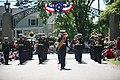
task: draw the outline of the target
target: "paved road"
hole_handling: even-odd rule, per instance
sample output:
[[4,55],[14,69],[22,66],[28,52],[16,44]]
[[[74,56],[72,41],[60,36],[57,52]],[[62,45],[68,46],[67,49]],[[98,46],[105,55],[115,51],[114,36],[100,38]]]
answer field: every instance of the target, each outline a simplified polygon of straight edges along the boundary
[[0,65],[0,80],[120,80],[120,68],[117,67],[106,62],[102,63],[104,64],[99,64],[89,59],[89,54],[83,54],[83,64],[79,64],[75,61],[74,56],[73,54],[67,54],[66,59],[66,68],[72,69],[70,70],[64,70],[60,71],[58,68],[61,66],[58,66],[57,55],[55,54],[49,54],[48,57],[48,61],[41,65],[38,64],[38,59],[37,55],[34,55],[33,60],[29,61],[24,65],[18,65],[19,61],[16,61],[8,62],[12,65]]

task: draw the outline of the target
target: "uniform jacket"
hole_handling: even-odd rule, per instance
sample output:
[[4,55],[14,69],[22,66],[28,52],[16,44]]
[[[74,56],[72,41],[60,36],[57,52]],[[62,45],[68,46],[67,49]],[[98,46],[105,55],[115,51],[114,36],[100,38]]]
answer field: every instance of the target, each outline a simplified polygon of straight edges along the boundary
[[11,50],[11,44],[8,42],[4,42],[2,45],[2,50],[3,52],[7,52]]

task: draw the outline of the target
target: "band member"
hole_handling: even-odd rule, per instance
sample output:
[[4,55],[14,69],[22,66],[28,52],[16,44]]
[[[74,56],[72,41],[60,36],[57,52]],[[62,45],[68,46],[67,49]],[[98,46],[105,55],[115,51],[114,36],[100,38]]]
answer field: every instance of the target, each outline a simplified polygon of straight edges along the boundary
[[75,51],[75,58],[77,62],[78,60],[78,63],[82,63],[82,55],[84,47],[84,42],[82,38],[82,34],[81,33],[77,34],[77,35],[75,39],[75,47],[74,45]]
[[66,69],[65,66],[65,62],[66,52],[66,48],[68,45],[67,40],[67,36],[68,36],[66,32],[64,31],[66,30],[60,30],[60,35],[58,37],[58,44],[57,48],[58,56],[59,63],[61,64],[61,69],[59,70]]
[[47,60],[47,55],[48,53],[49,43],[48,39],[45,35],[43,40],[44,46],[44,53],[43,57],[44,55],[44,60]]
[[26,36],[23,38],[25,39],[24,42],[24,53],[25,57],[24,55],[25,61],[30,60],[31,60],[31,55],[30,48],[31,50],[30,40],[29,42]]
[[11,45],[8,41],[8,37],[4,37],[5,42],[2,44],[2,49],[4,56],[5,61],[5,65],[8,65],[9,56],[9,52],[11,49]]
[[31,40],[30,43],[30,60],[32,60],[34,48],[34,41]]
[[99,63],[100,64],[101,64],[102,54],[102,52],[104,48],[104,41],[103,43],[102,38],[98,33],[97,37],[98,36],[95,41],[95,44],[94,48],[95,52],[95,61]]
[[24,62],[25,61],[24,56],[24,43],[23,34],[20,33],[19,36],[20,37],[18,41],[18,50],[20,63],[22,65]]
[[37,48],[39,61],[39,64],[42,64],[43,63],[43,59],[44,47],[42,36],[41,34],[38,40],[39,43]]
[[90,57],[93,61],[94,59],[94,53],[95,55],[94,48],[95,43],[94,39],[90,38],[89,42],[88,42],[90,49]]
[[105,57],[107,57],[107,59],[114,58],[113,52],[115,51],[112,49],[112,46],[108,46],[107,48],[102,54],[103,61],[106,61]]
[[115,62],[117,57],[119,61],[119,58],[118,58],[120,55],[120,37],[117,37],[117,40],[113,41],[115,42],[116,51],[115,49],[115,60],[114,58]]

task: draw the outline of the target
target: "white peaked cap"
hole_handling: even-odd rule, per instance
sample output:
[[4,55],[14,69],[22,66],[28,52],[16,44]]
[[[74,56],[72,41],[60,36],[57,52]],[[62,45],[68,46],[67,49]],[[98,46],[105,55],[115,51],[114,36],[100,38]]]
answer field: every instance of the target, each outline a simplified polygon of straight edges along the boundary
[[8,37],[4,37],[4,39],[8,39]]
[[20,33],[19,32],[19,36],[22,36],[24,34]]
[[76,34],[79,36],[82,36],[82,34],[80,33]]
[[60,30],[60,32],[65,32],[65,30]]

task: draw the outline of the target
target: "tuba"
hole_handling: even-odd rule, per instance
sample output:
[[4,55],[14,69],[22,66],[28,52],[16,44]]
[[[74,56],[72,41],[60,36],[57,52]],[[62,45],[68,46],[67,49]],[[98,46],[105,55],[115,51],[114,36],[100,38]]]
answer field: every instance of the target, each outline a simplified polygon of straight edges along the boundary
[[29,36],[32,37],[34,36],[34,32],[32,30],[30,33],[29,31]]

